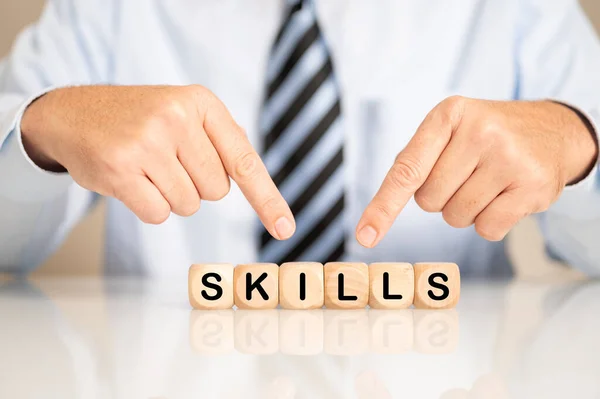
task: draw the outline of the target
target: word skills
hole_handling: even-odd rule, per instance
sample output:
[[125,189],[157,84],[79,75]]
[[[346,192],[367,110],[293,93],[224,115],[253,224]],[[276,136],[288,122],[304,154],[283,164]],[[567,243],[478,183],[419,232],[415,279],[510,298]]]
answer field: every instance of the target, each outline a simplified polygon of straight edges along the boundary
[[296,262],[279,265],[268,263],[242,264],[235,266],[231,264],[195,264],[190,267],[188,284],[190,305],[195,309],[210,310],[223,310],[235,306],[239,309],[259,310],[280,308],[294,310],[320,309],[324,306],[329,309],[359,309],[368,306],[377,309],[405,309],[413,306],[418,309],[447,309],[455,307],[460,295],[460,275],[458,266],[453,263],[417,263],[413,265],[408,263],[351,263],[335,262],[323,264],[312,262]]

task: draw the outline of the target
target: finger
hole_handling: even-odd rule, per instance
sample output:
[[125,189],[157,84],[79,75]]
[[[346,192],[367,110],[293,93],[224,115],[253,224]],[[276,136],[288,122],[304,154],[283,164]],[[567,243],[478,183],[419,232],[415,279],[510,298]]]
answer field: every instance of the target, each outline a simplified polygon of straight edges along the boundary
[[209,138],[219,155],[227,172],[239,186],[242,192],[256,212],[264,226],[274,238],[282,240],[290,238],[295,230],[295,222],[291,211],[287,203],[280,193],[259,156],[252,146],[244,132],[232,118],[229,112],[221,102],[213,96],[209,101],[210,103],[204,119],[204,127]]
[[534,207],[529,203],[527,194],[518,189],[504,192],[488,205],[475,219],[475,228],[478,234],[483,238],[489,241],[501,241],[518,222],[530,214],[534,212]]
[[445,221],[451,226],[457,228],[464,228],[470,226],[475,222],[475,218],[495,199],[509,186],[510,180],[508,176],[501,171],[494,171],[488,165],[484,165],[476,170],[473,174],[452,197],[447,203],[443,209],[443,216]]
[[396,218],[414,194],[423,184],[449,142],[453,132],[459,124],[463,111],[463,100],[456,98],[451,98],[441,103],[431,111],[404,150],[399,154],[376,195],[363,213],[357,227],[357,239],[364,247],[373,247],[384,237]]
[[456,132],[436,163],[424,184],[417,190],[414,196],[416,202],[421,208],[427,212],[441,212],[452,197],[469,178],[472,175],[480,161],[480,155],[469,139],[460,135],[460,132]]
[[171,211],[170,205],[154,184],[145,176],[138,176],[134,178],[117,184],[113,188],[114,197],[124,203],[142,222],[152,224],[160,224],[167,220]]
[[189,175],[176,157],[164,155],[166,156],[155,156],[150,163],[143,168],[148,177],[158,189],[169,204],[172,212],[181,216],[189,216],[197,212],[200,206],[200,196]]
[[202,127],[194,131],[186,145],[182,146],[178,149],[178,156],[181,163],[184,167],[191,178],[202,200],[212,201],[216,201],[220,200],[226,196],[230,189],[230,180],[215,148],[208,138]]

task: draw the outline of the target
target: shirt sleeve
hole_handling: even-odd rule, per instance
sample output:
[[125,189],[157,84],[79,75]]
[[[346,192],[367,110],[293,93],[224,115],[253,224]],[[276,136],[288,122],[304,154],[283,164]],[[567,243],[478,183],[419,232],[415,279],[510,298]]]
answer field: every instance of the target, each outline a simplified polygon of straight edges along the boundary
[[[550,99],[567,105],[579,111],[590,123],[592,133],[598,138],[600,122],[600,41],[590,22],[576,0],[522,0],[519,11],[520,19],[517,36],[518,44],[519,97],[524,100]],[[600,275],[600,187],[598,180],[600,163],[596,163],[590,174],[577,184],[567,187],[557,202],[544,214],[539,215],[540,226],[548,247],[557,255],[572,266],[580,269],[591,275]]]
[[113,1],[87,0],[51,0],[47,4],[38,22],[28,28],[19,35],[8,57],[0,62],[0,227],[0,271],[27,271],[41,263],[62,241],[72,227],[86,212],[95,196],[75,184],[67,173],[53,173],[41,169],[29,158],[23,146],[20,127],[23,114],[31,103],[55,88],[75,85],[103,83],[110,80],[111,50],[114,31],[114,14]]
[[41,202],[49,200],[66,191],[73,181],[67,173],[54,173],[43,170],[32,161],[25,150],[23,145],[20,126],[24,110],[35,100],[53,89],[49,88],[31,97],[15,110],[8,112],[6,119],[8,126],[1,130],[7,135],[0,143],[0,196],[18,202]]

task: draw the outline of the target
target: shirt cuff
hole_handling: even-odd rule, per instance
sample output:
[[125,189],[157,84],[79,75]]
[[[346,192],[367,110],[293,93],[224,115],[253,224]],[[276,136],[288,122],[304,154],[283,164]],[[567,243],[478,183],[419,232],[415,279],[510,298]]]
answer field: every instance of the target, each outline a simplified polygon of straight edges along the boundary
[[54,198],[66,192],[73,183],[71,176],[67,173],[55,173],[43,170],[33,162],[25,150],[22,140],[21,129],[21,121],[24,113],[28,106],[40,97],[54,89],[49,88],[31,97],[7,116],[8,126],[0,126],[0,196],[16,202],[43,202]]
[[[576,184],[565,186],[565,192],[574,191],[600,191],[600,186],[598,181],[600,166],[600,153],[599,156],[594,167],[587,176]],[[597,145],[600,145],[600,130],[597,128],[600,121],[600,114],[597,109],[587,112],[572,104],[562,101],[560,102],[580,114],[579,115],[587,120],[589,127],[592,131],[591,133],[595,135]]]
[[[553,204],[549,211],[558,214],[568,215],[575,219],[587,220],[594,217],[600,217],[600,183],[600,156],[594,167],[586,177],[577,183],[566,187],[557,202]],[[572,104],[560,100],[559,102],[571,108],[587,119],[596,137],[597,142],[600,143],[600,113],[598,108],[588,112]]]

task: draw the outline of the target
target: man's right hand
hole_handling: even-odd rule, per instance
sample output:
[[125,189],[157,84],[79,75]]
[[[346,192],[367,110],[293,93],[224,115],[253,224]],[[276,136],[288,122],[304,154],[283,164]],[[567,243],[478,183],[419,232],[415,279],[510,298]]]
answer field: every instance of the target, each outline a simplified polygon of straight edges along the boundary
[[294,233],[295,223],[290,208],[276,187],[259,156],[250,143],[244,131],[234,120],[223,103],[207,89],[200,86],[174,87],[129,87],[86,86],[54,90],[36,101],[25,111],[21,126],[24,145],[32,160],[47,170],[66,169],[77,183],[87,189],[119,199],[144,222],[158,224],[166,220],[171,212],[187,217],[198,210],[201,200],[216,201],[222,199],[230,189],[230,176],[238,185],[268,231],[277,239],[287,239]]

